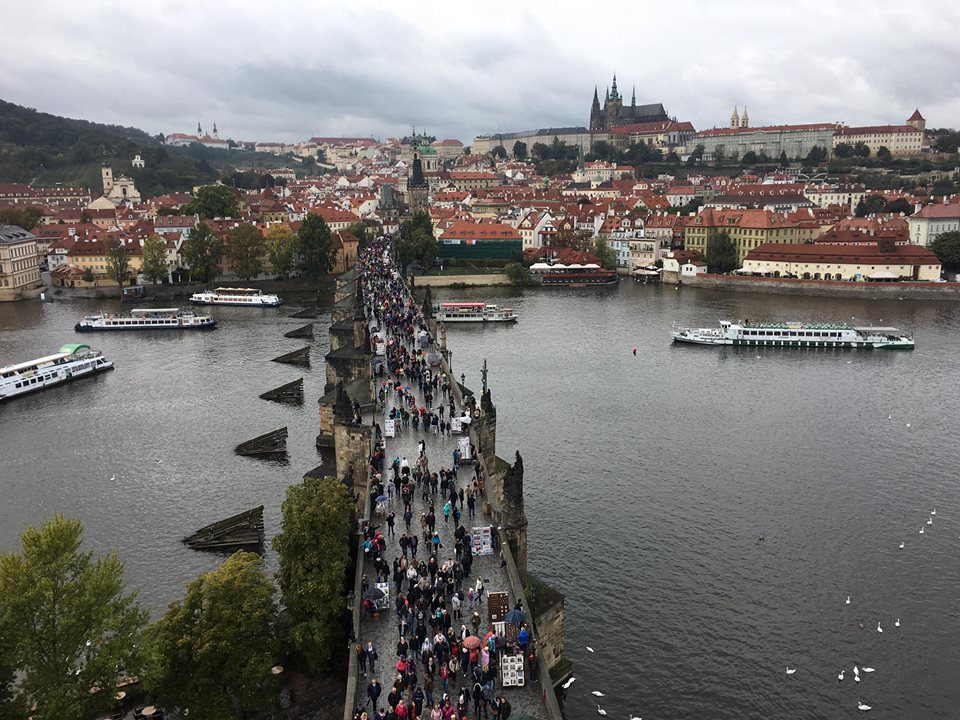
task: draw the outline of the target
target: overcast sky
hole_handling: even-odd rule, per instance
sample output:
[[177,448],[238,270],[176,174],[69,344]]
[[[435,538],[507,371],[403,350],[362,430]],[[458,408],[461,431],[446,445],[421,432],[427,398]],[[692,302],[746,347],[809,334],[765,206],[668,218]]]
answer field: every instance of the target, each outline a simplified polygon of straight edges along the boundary
[[12,0],[4,5],[4,46],[0,98],[56,114],[139,127],[151,133],[194,132],[199,119],[206,131],[216,122],[222,138],[295,141],[315,135],[397,136],[414,125],[436,135],[470,141],[479,133],[587,124],[594,85],[602,97],[614,71],[627,102],[635,84],[638,103],[662,102],[669,113],[702,129],[727,125],[733,106],[748,106],[752,125],[830,121],[864,124],[902,123],[918,106],[931,127],[960,127],[960,1],[705,0],[566,2],[562,0],[461,2],[278,0],[151,0],[147,2]]

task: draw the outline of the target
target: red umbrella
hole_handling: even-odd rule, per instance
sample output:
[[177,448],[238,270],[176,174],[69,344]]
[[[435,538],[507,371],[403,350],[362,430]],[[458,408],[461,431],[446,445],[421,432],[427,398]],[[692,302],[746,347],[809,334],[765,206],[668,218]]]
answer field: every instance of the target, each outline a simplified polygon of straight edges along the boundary
[[482,642],[479,637],[471,635],[466,638],[463,642],[463,646],[470,650],[474,650],[479,649],[482,644]]

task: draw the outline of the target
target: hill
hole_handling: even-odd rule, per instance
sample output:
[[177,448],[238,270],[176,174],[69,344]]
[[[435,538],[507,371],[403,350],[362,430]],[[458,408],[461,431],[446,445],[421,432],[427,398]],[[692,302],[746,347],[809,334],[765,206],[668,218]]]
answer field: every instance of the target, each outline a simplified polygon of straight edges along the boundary
[[[96,194],[101,187],[100,167],[103,162],[111,163],[115,175],[126,174],[134,179],[141,193],[151,195],[188,190],[196,185],[215,181],[222,173],[228,173],[240,166],[278,167],[293,163],[287,158],[241,150],[216,150],[196,145],[182,148],[165,147],[160,140],[136,128],[102,124],[48,114],[0,100],[0,182],[21,182],[42,185],[60,184],[87,186]],[[145,161],[145,168],[135,169],[130,164],[136,153]]]

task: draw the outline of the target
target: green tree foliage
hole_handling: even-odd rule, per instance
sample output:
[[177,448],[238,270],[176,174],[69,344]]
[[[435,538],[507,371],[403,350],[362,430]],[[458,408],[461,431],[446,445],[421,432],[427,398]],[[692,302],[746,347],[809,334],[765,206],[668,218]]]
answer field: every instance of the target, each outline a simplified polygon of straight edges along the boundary
[[262,566],[262,559],[254,553],[240,551],[231,556],[217,569],[202,575],[188,585],[185,599],[171,603],[165,615],[147,629],[144,639],[146,666],[144,684],[159,704],[169,709],[189,710],[189,716],[213,720],[232,720],[270,709],[273,703],[274,685],[270,671],[277,653],[275,587]]
[[811,148],[804,161],[804,164],[808,166],[813,165],[817,165],[827,160],[827,153],[826,149],[820,146],[815,146]]
[[92,270],[88,267],[83,270],[81,277],[83,281],[89,283],[94,282],[96,278]]
[[882,195],[870,194],[863,197],[857,205],[855,212],[856,217],[864,217],[878,213],[884,212],[887,205],[886,199]]
[[960,231],[952,231],[941,233],[930,245],[930,250],[935,253],[943,266],[945,270],[956,271],[960,270]]
[[705,150],[705,146],[701,144],[697,144],[695,148],[688,157],[687,162],[688,165],[693,166],[699,164],[702,160]]
[[0,224],[7,224],[17,226],[27,230],[31,230],[37,226],[42,215],[41,210],[35,207],[20,208],[10,207],[0,209]]
[[532,156],[535,161],[541,162],[550,159],[550,147],[543,143],[534,143],[534,144],[531,150]]
[[758,158],[757,154],[753,151],[747,151],[741,159],[741,164],[746,166],[755,164],[758,162]]
[[854,156],[861,158],[865,158],[869,157],[870,153],[869,147],[864,142],[860,141],[855,143],[853,147],[853,152]]
[[399,237],[396,243],[396,250],[401,266],[405,268],[412,262],[418,262],[426,266],[431,265],[436,256],[438,245],[433,233],[433,226],[428,213],[424,211],[418,211],[408,220],[401,224]]
[[200,222],[197,226],[191,229],[182,247],[182,255],[189,268],[191,278],[201,282],[209,282],[219,274],[219,265],[224,250],[222,241],[205,222]]
[[107,255],[108,259],[107,263],[109,275],[118,285],[123,285],[129,278],[130,273],[129,268],[129,260],[126,246],[123,240],[120,239],[110,244]]
[[268,233],[266,242],[268,259],[274,273],[281,275],[285,275],[291,271],[296,263],[299,246],[299,238],[287,225],[282,224],[271,227]]
[[514,144],[512,150],[514,158],[521,161],[527,160],[528,154],[527,143],[517,140]]
[[506,160],[508,156],[505,148],[501,145],[495,145],[491,150],[491,155],[496,159],[502,160]]
[[17,666],[14,628],[4,603],[0,601],[0,720],[20,720],[27,715],[26,704],[21,696],[17,695],[15,687]]
[[593,252],[599,257],[604,268],[614,271],[617,267],[617,257],[616,253],[610,246],[607,240],[603,238],[599,238],[594,242]]
[[853,156],[853,147],[848,143],[838,143],[833,149],[833,155],[838,158],[848,158]]
[[266,248],[265,240],[259,230],[253,225],[249,223],[243,223],[230,230],[227,252],[232,269],[237,276],[245,280],[257,277],[263,269],[263,258]]
[[327,669],[345,642],[347,633],[343,620],[347,568],[350,562],[349,544],[351,537],[353,502],[346,487],[339,479],[328,477],[323,479],[307,478],[301,483],[289,487],[282,509],[281,533],[273,539],[273,546],[278,554],[279,566],[277,577],[288,618],[283,633],[308,672],[314,675]]
[[345,230],[346,233],[354,235],[358,239],[361,248],[365,247],[370,242],[371,238],[372,232],[361,220],[350,224]]
[[714,164],[718,167],[722,166],[725,160],[726,156],[726,151],[724,145],[717,145],[712,154],[712,158],[714,162]]
[[914,207],[909,201],[904,198],[897,198],[897,199],[887,202],[882,212],[895,214],[902,213],[908,216],[914,212]]
[[201,219],[236,217],[239,213],[237,196],[234,190],[224,185],[206,185],[198,189],[195,198],[183,208],[183,214],[198,214]]
[[312,280],[316,280],[330,272],[335,258],[335,252],[332,245],[330,229],[321,216],[310,213],[304,217],[298,232],[300,251],[300,268],[306,277]]
[[505,265],[503,270],[505,274],[514,285],[529,285],[533,284],[533,280],[529,271],[521,262],[510,262]]
[[155,284],[167,277],[166,243],[159,234],[151,234],[144,242],[142,250],[142,261],[141,272],[148,281]]
[[[36,703],[35,720],[57,720],[86,717],[111,707],[117,677],[136,674],[140,669],[136,646],[148,615],[138,607],[135,594],[124,594],[124,567],[114,552],[94,560],[92,552],[81,551],[82,523],[57,515],[37,528],[29,527],[21,534],[21,552],[0,555],[0,611],[3,617],[6,653],[12,648],[21,675],[14,691],[29,705]],[[99,692],[90,693],[92,687],[104,688]]]
[[722,273],[727,273],[739,267],[736,249],[727,231],[712,232],[707,240],[706,255],[705,259],[711,271]]
[[949,129],[935,129],[928,132],[935,150],[940,153],[951,154],[957,153],[960,146],[960,131]]
[[786,152],[782,151],[779,157],[779,163],[781,168],[787,167],[789,161]]
[[889,149],[885,146],[880,146],[876,153],[876,158],[883,162],[887,162],[892,159],[892,155]]

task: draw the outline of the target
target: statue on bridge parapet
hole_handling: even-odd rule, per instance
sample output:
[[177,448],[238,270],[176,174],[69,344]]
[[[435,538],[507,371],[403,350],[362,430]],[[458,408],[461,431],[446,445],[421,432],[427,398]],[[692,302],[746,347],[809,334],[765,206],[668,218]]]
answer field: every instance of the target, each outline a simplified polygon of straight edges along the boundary
[[[480,401],[482,413],[485,415],[496,415],[496,409],[492,402],[491,393],[489,388],[486,388],[482,393]],[[522,472],[522,462],[521,464],[521,474]],[[517,455],[519,461],[519,452]]]
[[432,292],[430,286],[427,286],[421,308],[424,319],[429,321],[433,316],[433,305]]
[[503,480],[503,491],[505,504],[505,508],[508,512],[512,509],[520,509],[522,514],[523,502],[523,481],[524,471],[522,458],[518,450],[516,456],[515,463],[506,469]]

